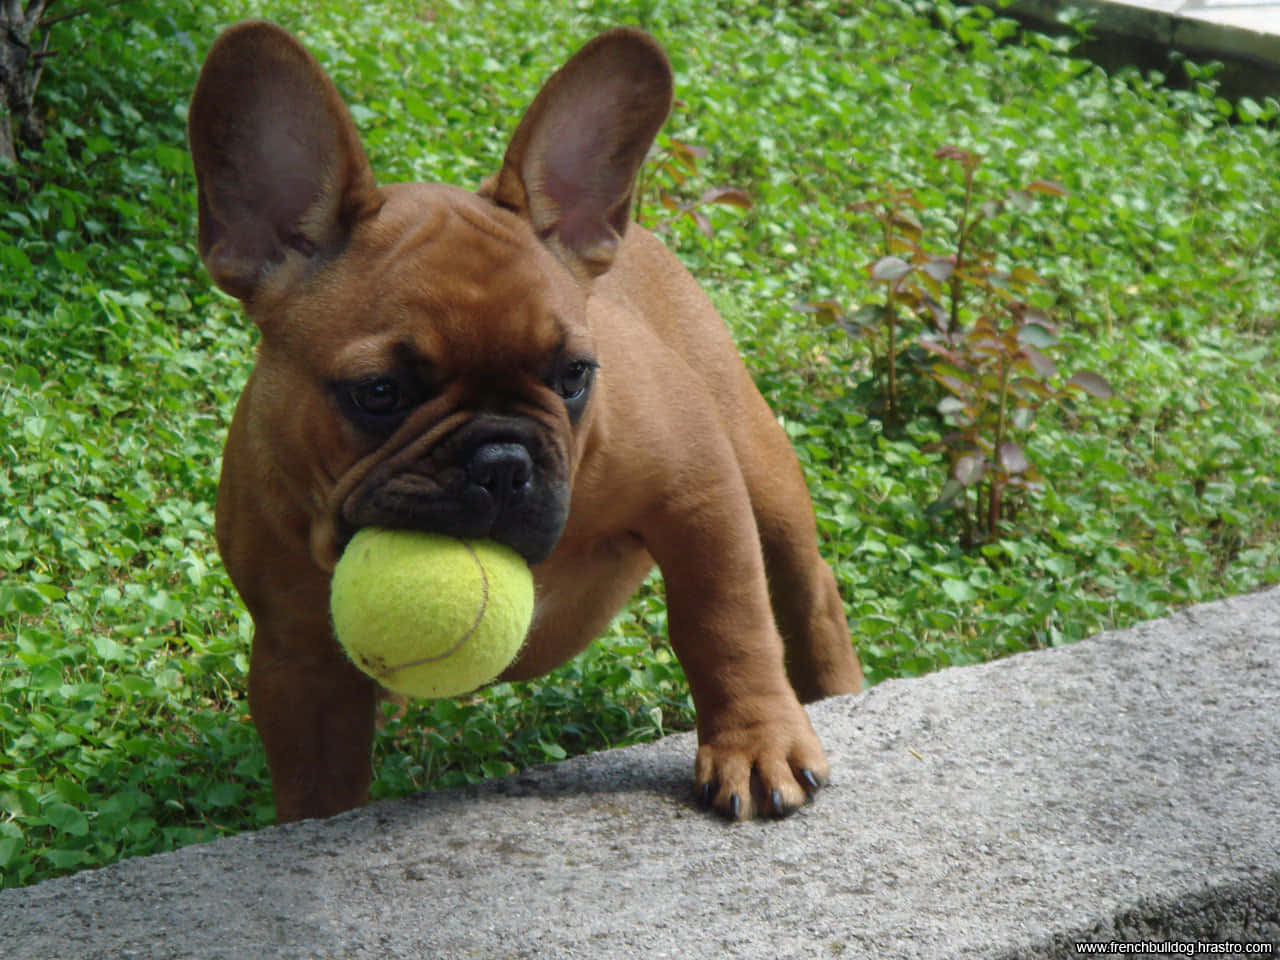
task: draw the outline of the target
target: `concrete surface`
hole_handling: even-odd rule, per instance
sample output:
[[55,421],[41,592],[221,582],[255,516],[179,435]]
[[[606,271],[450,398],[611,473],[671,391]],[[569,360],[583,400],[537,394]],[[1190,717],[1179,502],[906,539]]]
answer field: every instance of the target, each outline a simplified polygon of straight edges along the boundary
[[[1163,71],[1173,82],[1181,82],[1182,72],[1170,59],[1170,51],[1176,51],[1199,63],[1220,62],[1224,68],[1217,78],[1220,95],[1233,100],[1245,95],[1257,98],[1280,95],[1280,3],[1273,0],[1013,0],[1007,11],[1043,29],[1054,29],[1060,15],[1068,10],[1083,14],[1092,25],[1092,41],[1081,46],[1079,52],[1109,68],[1125,64]],[[998,0],[981,0],[988,6],[998,7]]]
[[[1082,14],[1100,29],[1115,29],[1172,46],[1189,45],[1233,55],[1241,42],[1247,52],[1256,49],[1261,58],[1272,62],[1280,48],[1280,0],[1012,0],[1011,8],[1016,12],[1032,14],[1044,22],[1055,22],[1058,15],[1068,10]],[[1223,40],[1235,40],[1223,46]]]
[[1065,647],[879,686],[861,695],[817,704],[810,711],[832,757],[834,780],[814,804],[785,822],[727,825],[690,804],[691,736],[575,760],[476,788],[383,803],[338,818],[275,828],[0,893],[0,956],[9,960],[160,958],[539,958],[1031,958],[1071,956],[1075,939],[1280,943],[1280,589],[1187,609],[1172,617]]

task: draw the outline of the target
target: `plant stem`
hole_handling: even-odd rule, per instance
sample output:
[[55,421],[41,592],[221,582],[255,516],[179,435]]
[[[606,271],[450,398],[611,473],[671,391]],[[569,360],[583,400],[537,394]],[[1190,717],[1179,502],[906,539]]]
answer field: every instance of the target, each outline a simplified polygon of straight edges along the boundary
[[1000,509],[1003,485],[1000,458],[1006,427],[1006,412],[1010,366],[1006,358],[1001,357],[999,361],[1000,365],[1000,391],[998,403],[989,499],[986,524],[988,539],[995,539],[1000,516]]
[[[896,332],[895,281],[890,281],[886,286],[885,320],[887,345],[886,356],[888,374],[887,387],[887,421],[896,423],[898,419],[898,406],[896,368]],[[892,208],[886,205],[882,221],[884,229],[884,257],[892,254]]]
[[886,307],[887,345],[888,380],[888,415],[895,423],[898,419],[898,396],[896,370],[896,313],[894,305],[894,285],[890,282]]
[[965,195],[958,230],[956,260],[950,279],[950,330],[953,332],[959,329],[960,316],[961,272],[963,268],[970,228],[968,222],[974,187],[974,169],[965,167]]

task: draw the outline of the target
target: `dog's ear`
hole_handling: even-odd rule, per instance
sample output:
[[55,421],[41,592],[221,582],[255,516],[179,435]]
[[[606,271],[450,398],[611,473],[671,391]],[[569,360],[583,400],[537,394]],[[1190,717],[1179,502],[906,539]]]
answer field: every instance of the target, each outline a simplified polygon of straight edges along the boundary
[[200,254],[211,276],[222,289],[242,300],[252,300],[266,282],[283,282],[314,257],[331,254],[344,244],[355,222],[378,208],[381,199],[356,130],[336,88],[307,50],[283,29],[265,22],[247,22],[229,28],[217,39],[204,64],[189,110],[188,129],[197,181]]
[[635,179],[655,136],[671,108],[672,72],[666,56],[655,40],[639,30],[621,27],[595,37],[548,80],[524,116],[508,146],[501,171],[481,188],[481,194],[529,218],[537,234],[570,269],[584,277],[598,276],[610,267],[628,222]]

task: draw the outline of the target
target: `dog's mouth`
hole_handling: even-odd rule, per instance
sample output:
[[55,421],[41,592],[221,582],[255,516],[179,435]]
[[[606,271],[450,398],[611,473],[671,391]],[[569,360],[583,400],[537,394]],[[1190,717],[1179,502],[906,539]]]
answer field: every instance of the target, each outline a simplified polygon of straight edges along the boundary
[[370,526],[419,530],[463,538],[488,538],[510,547],[532,565],[547,559],[558,541],[568,517],[570,489],[565,452],[549,440],[537,424],[523,418],[494,415],[475,417],[440,437],[437,429],[368,466],[341,499],[337,514],[335,558],[358,529]]

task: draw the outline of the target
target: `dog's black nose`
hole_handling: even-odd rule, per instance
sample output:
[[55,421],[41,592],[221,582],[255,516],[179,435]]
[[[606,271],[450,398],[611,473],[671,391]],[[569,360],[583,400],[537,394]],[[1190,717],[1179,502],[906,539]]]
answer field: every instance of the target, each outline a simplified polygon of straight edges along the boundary
[[486,443],[475,450],[467,466],[467,476],[471,483],[486,490],[498,504],[508,503],[511,498],[525,490],[533,480],[533,463],[527,448],[521,443]]

